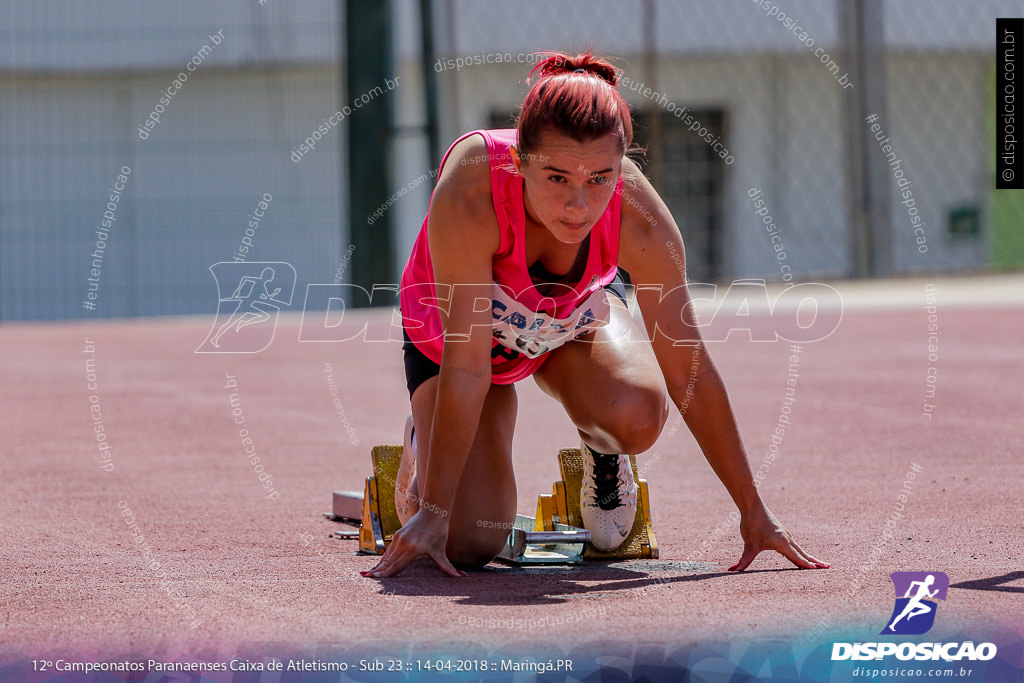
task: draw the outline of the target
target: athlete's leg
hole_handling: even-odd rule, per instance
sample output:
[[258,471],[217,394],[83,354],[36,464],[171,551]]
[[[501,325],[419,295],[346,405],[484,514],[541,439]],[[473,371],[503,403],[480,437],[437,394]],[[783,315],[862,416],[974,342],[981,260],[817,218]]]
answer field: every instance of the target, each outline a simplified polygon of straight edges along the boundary
[[558,400],[564,407],[586,444],[601,453],[636,454],[649,449],[660,435],[668,414],[668,399],[663,377],[652,349],[644,334],[634,323],[625,305],[615,297],[609,296],[611,308],[610,323],[585,338],[570,342],[550,352],[549,357],[534,376],[541,389]]
[[397,515],[400,523],[404,526],[418,509],[418,505],[413,504],[419,494],[415,476],[416,468],[415,451],[418,447],[418,438],[414,437],[413,422],[413,417],[410,412],[404,429],[402,458],[397,472],[395,486],[395,502]]
[[[481,566],[491,560],[501,551],[515,517],[516,507],[516,488],[512,463],[512,442],[517,410],[517,397],[513,385],[491,385],[483,405],[478,430],[467,460],[449,517],[448,558],[453,564],[465,566]],[[426,477],[426,451],[433,425],[438,377],[434,376],[417,387],[412,396],[412,409],[416,443],[415,472],[407,486],[403,486],[401,469],[396,493],[396,505],[400,510],[407,505],[407,516],[403,523],[419,509],[420,482]]]

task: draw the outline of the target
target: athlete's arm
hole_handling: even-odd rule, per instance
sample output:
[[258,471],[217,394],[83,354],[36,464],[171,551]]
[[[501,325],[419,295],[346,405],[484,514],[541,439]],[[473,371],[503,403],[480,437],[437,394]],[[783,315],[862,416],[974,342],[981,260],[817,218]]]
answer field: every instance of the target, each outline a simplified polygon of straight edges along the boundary
[[479,136],[472,136],[456,145],[448,157],[431,200],[428,224],[428,237],[441,320],[445,338],[429,444],[422,443],[417,457],[426,458],[425,481],[419,481],[420,509],[395,535],[382,560],[367,575],[378,577],[395,576],[419,556],[431,556],[442,570],[453,576],[464,574],[453,567],[445,554],[452,505],[478,426],[484,400],[491,384],[491,325],[492,259],[499,246],[499,229],[492,202],[489,163],[479,161],[487,158],[486,142]]
[[723,381],[701,338],[686,285],[684,248],[680,232],[665,204],[634,163],[628,159],[623,162],[623,192],[619,263],[632,277],[643,319],[670,396],[714,471],[722,482],[741,513],[741,532],[745,545],[741,558],[730,570],[744,570],[762,550],[775,549],[801,568],[828,567],[801,549],[764,504],[756,487]]
[[[455,147],[446,164],[431,206],[428,232],[431,256],[438,292],[451,290],[449,305],[439,310],[445,337],[434,420],[428,453],[426,482],[421,483],[422,499],[445,510],[451,508],[464,465],[477,430],[483,403],[491,383],[492,312],[492,261],[499,245],[499,228],[492,200],[489,163],[479,163],[487,154],[486,144],[480,136],[472,136]],[[462,162],[472,158],[478,163]]]

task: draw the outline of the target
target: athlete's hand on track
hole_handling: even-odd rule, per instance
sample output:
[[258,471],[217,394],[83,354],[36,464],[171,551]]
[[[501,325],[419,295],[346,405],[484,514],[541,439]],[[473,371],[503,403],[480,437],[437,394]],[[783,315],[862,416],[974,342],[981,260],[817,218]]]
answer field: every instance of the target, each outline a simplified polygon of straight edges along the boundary
[[360,572],[363,576],[373,578],[383,578],[395,576],[419,557],[427,556],[433,559],[439,568],[447,574],[454,577],[466,576],[466,573],[455,568],[448,559],[445,552],[449,527],[447,519],[425,510],[421,509],[402,527],[395,533],[391,542],[378,564],[371,569]]
[[732,571],[742,571],[748,567],[759,553],[765,550],[775,550],[783,555],[799,568],[814,569],[829,568],[829,564],[820,561],[803,550],[766,506],[762,506],[741,517],[740,530],[744,543],[744,551],[739,561],[727,570]]

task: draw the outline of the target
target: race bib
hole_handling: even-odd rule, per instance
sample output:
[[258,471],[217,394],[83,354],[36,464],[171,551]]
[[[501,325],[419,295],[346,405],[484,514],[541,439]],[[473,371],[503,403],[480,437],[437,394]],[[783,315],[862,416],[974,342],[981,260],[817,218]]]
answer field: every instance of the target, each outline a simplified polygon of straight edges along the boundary
[[569,316],[559,319],[545,313],[531,310],[516,300],[500,285],[494,284],[492,299],[492,334],[499,343],[530,358],[535,358],[607,323],[609,319],[610,309],[604,289],[600,286],[578,305]]

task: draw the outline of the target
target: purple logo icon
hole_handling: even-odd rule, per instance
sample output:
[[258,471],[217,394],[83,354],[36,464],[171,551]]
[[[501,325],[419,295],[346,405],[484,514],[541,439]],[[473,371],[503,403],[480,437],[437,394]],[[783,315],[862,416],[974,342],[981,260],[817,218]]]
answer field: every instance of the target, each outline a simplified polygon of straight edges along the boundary
[[890,575],[893,583],[896,597],[893,612],[881,634],[886,635],[915,635],[924,634],[932,628],[936,615],[938,600],[945,600],[949,584],[949,576],[943,572],[929,571],[927,572],[895,572]]

